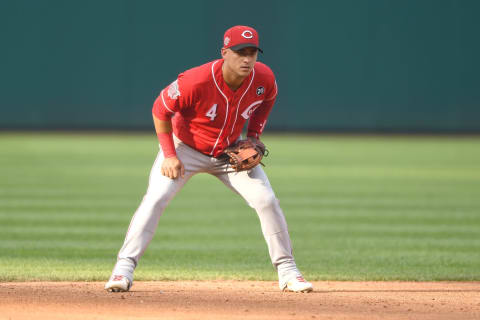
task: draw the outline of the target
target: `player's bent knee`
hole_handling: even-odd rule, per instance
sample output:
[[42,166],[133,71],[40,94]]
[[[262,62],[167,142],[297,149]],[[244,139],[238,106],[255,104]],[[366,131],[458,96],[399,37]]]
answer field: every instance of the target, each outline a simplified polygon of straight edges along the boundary
[[273,193],[271,193],[266,195],[262,195],[254,199],[250,202],[250,204],[254,209],[258,210],[262,210],[268,208],[274,208],[279,207],[279,201]]

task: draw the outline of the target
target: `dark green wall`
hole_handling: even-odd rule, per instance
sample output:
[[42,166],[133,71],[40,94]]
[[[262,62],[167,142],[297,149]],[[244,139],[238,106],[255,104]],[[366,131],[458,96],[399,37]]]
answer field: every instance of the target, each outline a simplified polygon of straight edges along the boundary
[[1,76],[0,128],[151,128],[151,105],[159,91],[176,77],[179,72],[218,57],[224,30],[232,25],[245,24],[257,27],[265,53],[260,59],[272,67],[277,77],[280,93],[268,126],[272,129],[383,131],[480,131],[480,40],[480,1],[458,0],[411,0],[247,1],[240,2],[214,1],[102,1],[19,0],[0,2]]

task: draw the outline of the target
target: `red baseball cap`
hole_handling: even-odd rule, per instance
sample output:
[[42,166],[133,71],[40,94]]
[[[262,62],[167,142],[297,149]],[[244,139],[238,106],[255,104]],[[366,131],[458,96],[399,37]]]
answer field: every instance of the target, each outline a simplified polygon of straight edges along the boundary
[[259,47],[259,40],[257,31],[254,28],[246,26],[234,26],[227,30],[224,35],[224,39],[223,43],[225,49],[229,48],[236,51],[247,47],[253,47],[258,49],[258,51],[263,52]]

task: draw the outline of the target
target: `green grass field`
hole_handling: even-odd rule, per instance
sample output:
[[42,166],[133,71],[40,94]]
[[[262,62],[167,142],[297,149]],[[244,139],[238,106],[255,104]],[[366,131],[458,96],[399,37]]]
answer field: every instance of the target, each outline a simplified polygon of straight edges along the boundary
[[[288,135],[267,135],[263,138],[271,151],[265,169],[280,200],[288,221],[297,263],[309,280],[480,280],[480,137],[411,137]],[[132,215],[146,190],[149,171],[158,148],[154,134],[141,134],[1,133],[0,141],[0,281],[47,280],[105,280],[109,276]],[[137,267],[136,280],[228,279],[276,280],[255,212],[213,176],[197,175],[184,188],[165,211],[154,239]]]

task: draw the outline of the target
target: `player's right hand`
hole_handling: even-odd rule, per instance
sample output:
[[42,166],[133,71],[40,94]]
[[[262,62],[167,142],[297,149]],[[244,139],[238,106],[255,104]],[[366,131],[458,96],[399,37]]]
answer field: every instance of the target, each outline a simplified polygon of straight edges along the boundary
[[175,156],[173,157],[169,157],[164,159],[161,167],[161,173],[165,176],[172,179],[177,179],[175,178],[181,177],[183,178],[185,174],[185,169],[183,163]]

